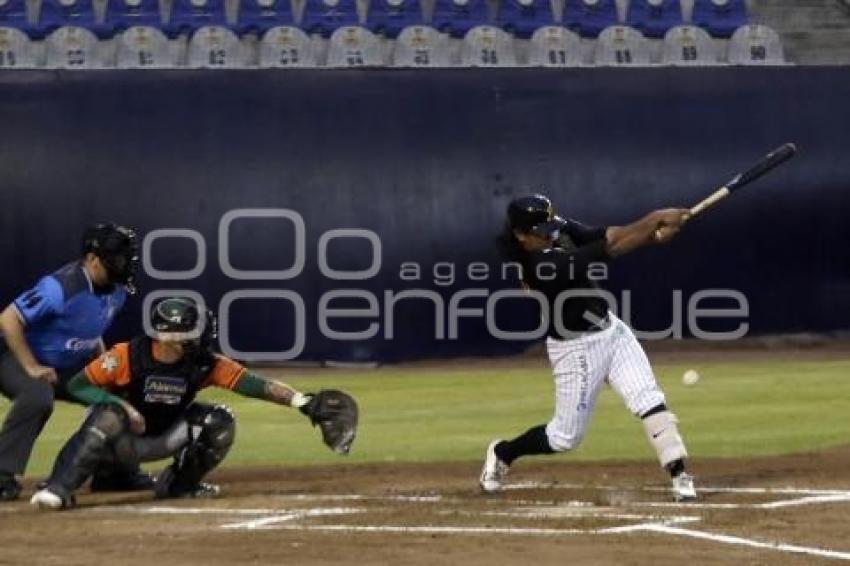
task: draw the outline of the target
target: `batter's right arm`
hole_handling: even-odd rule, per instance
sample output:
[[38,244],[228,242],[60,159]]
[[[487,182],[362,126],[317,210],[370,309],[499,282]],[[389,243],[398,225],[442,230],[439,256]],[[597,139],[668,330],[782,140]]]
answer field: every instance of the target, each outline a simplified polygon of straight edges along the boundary
[[620,256],[647,245],[667,242],[676,235],[681,227],[689,218],[689,209],[671,208],[653,211],[635,222],[624,226],[611,226],[606,231],[607,251],[610,256],[615,257]]

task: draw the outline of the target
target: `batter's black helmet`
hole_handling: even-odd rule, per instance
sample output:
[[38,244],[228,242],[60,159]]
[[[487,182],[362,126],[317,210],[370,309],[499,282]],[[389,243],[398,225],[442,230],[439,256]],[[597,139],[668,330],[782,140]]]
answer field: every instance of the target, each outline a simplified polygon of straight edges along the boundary
[[554,239],[563,224],[563,220],[556,216],[549,198],[541,194],[536,194],[528,196],[520,197],[510,201],[507,212],[510,229],[526,233],[532,233],[539,236]]
[[133,294],[136,292],[135,277],[139,265],[138,244],[135,230],[109,222],[100,222],[90,226],[85,230],[82,245],[82,255],[92,253],[100,259],[106,270],[110,283],[124,285],[129,293]]

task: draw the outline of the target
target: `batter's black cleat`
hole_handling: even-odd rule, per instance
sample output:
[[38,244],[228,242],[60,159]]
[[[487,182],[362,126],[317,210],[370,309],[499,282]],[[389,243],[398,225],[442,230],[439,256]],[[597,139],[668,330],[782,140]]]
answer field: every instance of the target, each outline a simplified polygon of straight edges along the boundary
[[156,476],[154,490],[156,498],[160,499],[171,498],[193,498],[216,497],[220,494],[220,489],[219,485],[203,482],[198,482],[194,484],[188,485],[179,481],[174,471],[173,466],[168,466]]
[[155,489],[155,484],[154,480],[149,473],[138,470],[131,471],[110,470],[96,472],[92,478],[89,489],[93,492],[109,492],[146,491]]
[[19,498],[22,488],[21,484],[16,479],[13,474],[5,473],[0,473],[0,501],[13,501]]

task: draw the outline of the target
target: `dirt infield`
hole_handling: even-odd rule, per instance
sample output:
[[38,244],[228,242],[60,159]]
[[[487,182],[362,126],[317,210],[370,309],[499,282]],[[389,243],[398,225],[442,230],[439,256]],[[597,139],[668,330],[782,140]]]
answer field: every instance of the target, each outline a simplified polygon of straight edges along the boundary
[[223,485],[223,496],[213,500],[153,501],[147,493],[94,495],[82,490],[77,510],[59,513],[38,512],[23,501],[0,506],[0,564],[111,565],[139,564],[218,565],[243,564],[398,564],[427,565],[656,564],[811,564],[850,561],[850,542],[847,525],[850,518],[850,448],[821,453],[749,460],[706,460],[693,462],[703,495],[697,504],[674,504],[669,500],[663,475],[650,463],[573,463],[568,456],[517,463],[508,491],[487,497],[477,491],[478,464],[390,464],[311,468],[224,469],[213,477]]

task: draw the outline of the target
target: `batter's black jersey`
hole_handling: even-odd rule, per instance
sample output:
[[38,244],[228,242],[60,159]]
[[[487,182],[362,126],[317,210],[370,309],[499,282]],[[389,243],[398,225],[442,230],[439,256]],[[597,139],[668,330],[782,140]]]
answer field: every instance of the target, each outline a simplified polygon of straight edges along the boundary
[[549,312],[541,314],[548,317],[548,336],[560,339],[569,339],[572,333],[592,331],[598,329],[607,315],[608,304],[602,296],[600,287],[588,274],[594,262],[607,262],[610,258],[606,250],[606,228],[590,228],[574,220],[567,220],[553,246],[545,250],[533,252],[519,251],[519,260],[522,267],[523,281],[531,290],[540,291],[546,298]]

